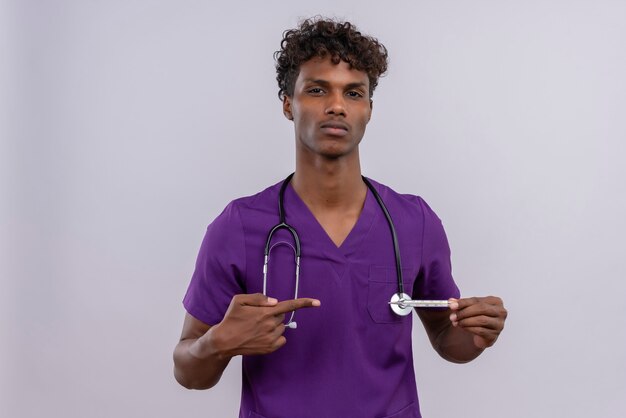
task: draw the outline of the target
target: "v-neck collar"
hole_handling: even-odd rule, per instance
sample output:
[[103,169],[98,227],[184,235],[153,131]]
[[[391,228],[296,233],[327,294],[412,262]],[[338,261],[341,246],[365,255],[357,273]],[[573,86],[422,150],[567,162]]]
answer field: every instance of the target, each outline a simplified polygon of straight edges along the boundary
[[[360,214],[355,224],[339,247],[335,244],[318,221],[305,203],[295,191],[290,183],[285,192],[285,199],[288,203],[285,211],[288,223],[290,223],[289,218],[293,219],[293,224],[302,225],[302,232],[298,231],[302,236],[309,236],[311,241],[320,246],[323,252],[328,255],[332,255],[341,256],[344,262],[355,253],[366,238],[378,214],[376,201],[368,187],[364,204]],[[287,206],[292,207],[291,211]]]

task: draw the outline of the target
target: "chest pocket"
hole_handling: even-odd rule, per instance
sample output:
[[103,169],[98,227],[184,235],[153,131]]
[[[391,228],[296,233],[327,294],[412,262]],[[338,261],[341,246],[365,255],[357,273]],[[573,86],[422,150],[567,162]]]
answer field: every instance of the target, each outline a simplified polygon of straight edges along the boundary
[[[369,315],[375,323],[386,324],[400,324],[404,321],[410,321],[411,315],[401,316],[394,313],[389,304],[392,295],[398,292],[397,276],[395,267],[371,266],[369,271],[367,307]],[[403,268],[403,280],[405,293],[411,294],[413,285],[414,279],[411,275],[413,271],[409,268]]]

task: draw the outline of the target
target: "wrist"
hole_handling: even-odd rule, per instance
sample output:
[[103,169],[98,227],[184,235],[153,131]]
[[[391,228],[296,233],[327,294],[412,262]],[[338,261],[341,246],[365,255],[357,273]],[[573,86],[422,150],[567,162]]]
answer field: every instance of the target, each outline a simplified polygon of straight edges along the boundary
[[189,348],[189,352],[193,357],[204,360],[204,359],[215,358],[221,360],[229,360],[232,356],[228,355],[223,343],[222,339],[219,338],[219,325],[215,325],[209,329],[206,333],[197,339]]

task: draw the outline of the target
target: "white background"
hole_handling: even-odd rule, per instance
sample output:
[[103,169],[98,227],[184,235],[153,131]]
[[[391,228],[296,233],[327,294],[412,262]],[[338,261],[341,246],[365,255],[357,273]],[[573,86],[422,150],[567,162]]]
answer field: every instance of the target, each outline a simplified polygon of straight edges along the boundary
[[454,274],[464,295],[500,295],[511,313],[498,344],[473,363],[455,366],[440,359],[430,347],[417,320],[414,334],[416,372],[424,417],[622,417],[626,402],[625,268],[624,263],[626,152],[626,2],[616,1],[318,1],[316,7],[284,2],[14,0],[3,2],[0,11],[2,242],[0,309],[0,417],[233,417],[239,409],[240,363],[233,360],[217,388],[202,392],[184,390],[173,379],[171,353],[178,339],[184,313],[181,303],[206,226],[232,198],[253,193],[280,180],[294,168],[293,126],[281,116],[272,53],[279,47],[282,31],[315,14],[347,18],[382,41],[390,51],[390,70],[374,94],[374,115],[361,148],[363,173],[402,192],[422,195],[444,220],[453,253]]

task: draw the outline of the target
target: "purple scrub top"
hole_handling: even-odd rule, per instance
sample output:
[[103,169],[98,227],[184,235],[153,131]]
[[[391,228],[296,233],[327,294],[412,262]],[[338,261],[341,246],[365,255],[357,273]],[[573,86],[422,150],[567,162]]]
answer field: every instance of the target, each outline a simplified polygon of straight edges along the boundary
[[[285,193],[286,221],[298,231],[302,248],[299,296],[320,299],[321,307],[298,310],[294,316],[299,328],[285,330],[286,345],[269,355],[242,356],[242,391],[240,418],[327,418],[341,417],[416,418],[420,416],[413,365],[411,339],[412,315],[401,317],[393,313],[388,303],[397,286],[394,250],[389,228],[382,211],[369,189],[360,218],[341,246],[336,246],[289,184]],[[263,251],[269,230],[278,223],[278,183],[255,195],[235,200],[209,225],[198,255],[196,267],[183,303],[189,314],[209,325],[220,323],[234,294],[262,292]],[[449,247],[441,221],[420,197],[400,194],[372,180],[391,214],[398,235],[405,291],[417,299],[445,299],[459,296],[459,291],[452,278]],[[281,230],[272,241],[268,277],[268,295],[282,300],[294,298],[295,269],[293,241],[289,233]]]

